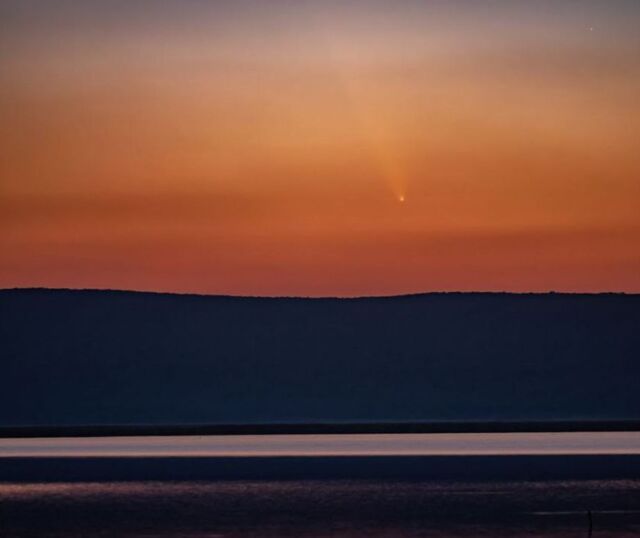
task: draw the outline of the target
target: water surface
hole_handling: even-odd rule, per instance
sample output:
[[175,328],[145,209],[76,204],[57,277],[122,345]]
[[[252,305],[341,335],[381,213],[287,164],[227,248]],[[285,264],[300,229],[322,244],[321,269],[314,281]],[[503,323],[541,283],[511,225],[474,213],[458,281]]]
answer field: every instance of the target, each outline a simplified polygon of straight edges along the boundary
[[640,481],[603,481],[513,482],[495,483],[366,481],[273,481],[171,482],[19,484],[0,484],[0,512],[3,537],[24,537],[47,536],[65,538],[94,537],[268,537],[392,537],[403,538],[426,537],[516,536],[525,537],[588,537],[587,509],[593,511],[594,537],[627,538],[640,535]]
[[0,458],[15,457],[156,457],[184,456],[225,457],[322,456],[453,456],[496,455],[569,455],[640,454],[640,432],[558,432],[554,433],[466,433],[444,434],[335,434],[281,435],[176,436],[69,438],[0,439]]
[[4,538],[69,538],[102,537],[146,538],[281,537],[322,538],[390,537],[400,538],[509,537],[589,537],[588,511],[592,511],[593,537],[628,538],[640,535],[640,432],[602,432],[596,433],[280,435],[0,439],[0,535]]

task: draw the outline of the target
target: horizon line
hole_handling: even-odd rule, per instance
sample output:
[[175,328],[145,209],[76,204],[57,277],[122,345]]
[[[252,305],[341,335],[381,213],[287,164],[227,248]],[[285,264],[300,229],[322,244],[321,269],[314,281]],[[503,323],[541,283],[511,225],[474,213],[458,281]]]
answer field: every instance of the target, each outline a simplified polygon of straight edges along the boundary
[[639,292],[613,291],[558,291],[554,290],[542,291],[518,291],[478,290],[470,291],[454,290],[442,290],[422,291],[394,294],[370,295],[311,295],[307,296],[301,295],[239,295],[219,293],[208,293],[169,291],[107,288],[78,288],[29,286],[31,287],[22,287],[0,288],[0,293],[11,292],[41,292],[104,293],[155,295],[186,297],[219,298],[256,299],[322,300],[345,300],[410,298],[434,295],[498,295],[521,296],[598,296],[611,295],[636,297],[640,296]]

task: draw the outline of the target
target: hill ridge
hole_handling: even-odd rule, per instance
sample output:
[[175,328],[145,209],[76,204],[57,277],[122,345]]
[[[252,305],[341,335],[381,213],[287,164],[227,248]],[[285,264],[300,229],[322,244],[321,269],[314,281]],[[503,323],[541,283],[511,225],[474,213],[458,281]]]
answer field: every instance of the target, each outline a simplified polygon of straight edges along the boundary
[[0,427],[38,426],[204,424],[415,422],[639,420],[640,416],[640,360],[640,296],[625,294],[565,294],[447,293],[356,299],[249,298],[245,297],[31,289],[0,291]]

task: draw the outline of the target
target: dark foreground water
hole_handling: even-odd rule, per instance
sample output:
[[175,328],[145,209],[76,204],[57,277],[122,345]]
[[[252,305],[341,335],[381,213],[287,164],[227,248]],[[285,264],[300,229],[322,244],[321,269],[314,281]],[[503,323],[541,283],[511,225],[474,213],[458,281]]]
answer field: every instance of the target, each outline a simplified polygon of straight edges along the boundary
[[589,537],[587,510],[592,510],[593,537],[640,537],[640,480],[517,482],[465,482],[334,480],[301,480],[297,481],[142,482],[0,483],[0,536],[5,537],[257,537],[454,537],[458,536]]
[[589,537],[588,511],[592,511],[593,537],[640,537],[640,432],[603,432],[597,433],[442,434],[129,437],[68,439],[0,439],[0,538],[171,537],[398,537]]

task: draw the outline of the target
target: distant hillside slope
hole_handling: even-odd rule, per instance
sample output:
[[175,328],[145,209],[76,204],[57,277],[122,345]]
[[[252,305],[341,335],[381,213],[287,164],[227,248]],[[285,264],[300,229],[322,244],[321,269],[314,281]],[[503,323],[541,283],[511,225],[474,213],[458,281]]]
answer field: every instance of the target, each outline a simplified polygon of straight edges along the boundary
[[590,295],[430,294],[390,298],[340,299],[277,299],[214,297],[97,291],[0,290],[0,426],[33,425],[198,423],[247,423],[335,421],[619,419],[640,418],[640,295]]

